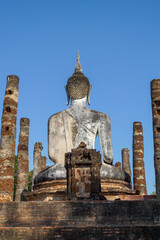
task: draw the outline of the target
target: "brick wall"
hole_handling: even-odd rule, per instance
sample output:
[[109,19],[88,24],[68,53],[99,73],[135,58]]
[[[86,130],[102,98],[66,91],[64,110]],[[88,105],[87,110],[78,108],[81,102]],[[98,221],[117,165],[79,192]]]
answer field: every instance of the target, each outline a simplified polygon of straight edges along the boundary
[[54,202],[20,202],[0,203],[0,239],[10,240],[21,239],[25,240],[44,239],[108,239],[160,239],[160,201],[155,200],[141,201],[120,201],[99,201],[67,202],[60,201]]

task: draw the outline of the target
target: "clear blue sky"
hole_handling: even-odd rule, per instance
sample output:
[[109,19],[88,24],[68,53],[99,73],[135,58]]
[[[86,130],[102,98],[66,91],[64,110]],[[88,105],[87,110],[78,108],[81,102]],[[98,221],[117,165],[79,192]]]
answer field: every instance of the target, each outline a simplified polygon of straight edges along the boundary
[[[47,128],[48,118],[53,114],[66,108],[66,99],[64,86],[74,70],[78,48],[80,52],[81,63],[84,73],[89,79],[92,85],[91,100],[91,104],[90,108],[96,110],[103,112],[109,115],[111,119],[114,162],[121,161],[121,149],[126,147],[130,149],[131,154],[130,159],[132,166],[132,143],[133,121],[142,121],[144,133],[145,163],[148,194],[153,191],[154,179],[153,146],[152,121],[150,90],[150,81],[155,78],[160,78],[160,1],[158,0],[84,0],[79,1],[71,0],[0,0],[0,110],[2,114],[3,102],[7,75],[14,74],[20,76],[18,113],[17,126],[17,140],[19,133],[19,124],[21,116],[30,118],[30,141],[29,145],[30,157],[30,171],[33,167],[33,150],[35,141],[42,141],[44,149],[42,153],[48,157]],[[99,150],[100,146],[97,142],[96,146]]]

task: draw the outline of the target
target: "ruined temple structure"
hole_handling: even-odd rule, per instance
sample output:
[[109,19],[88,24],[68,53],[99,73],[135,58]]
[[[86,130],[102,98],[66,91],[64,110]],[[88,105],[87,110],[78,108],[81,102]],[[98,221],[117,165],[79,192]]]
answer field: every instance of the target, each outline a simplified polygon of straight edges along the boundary
[[17,177],[16,190],[15,201],[18,201],[23,200],[23,191],[28,190],[28,183],[29,165],[29,155],[28,157],[29,151],[28,147],[29,135],[29,119],[27,118],[21,118],[20,123],[20,128],[19,141],[18,150],[17,169]]
[[132,178],[131,170],[130,165],[130,156],[129,149],[127,148],[123,148],[122,151],[122,163],[123,169],[128,175],[129,173],[130,178]]
[[65,156],[65,166],[67,170],[67,195],[69,200],[80,199],[101,199],[100,192],[101,194],[100,173],[100,169],[101,165],[102,165],[100,152],[96,152],[96,150],[94,149],[88,149],[86,148],[86,144],[82,142],[76,149],[72,149],[72,153],[66,153]]
[[43,148],[42,145],[42,143],[40,142],[36,142],[34,146],[33,161],[34,165],[33,172],[33,178],[32,176],[33,186],[34,184],[34,180],[35,176],[37,176],[40,171],[41,173],[41,170],[42,166],[41,168],[42,162],[41,164],[42,158],[41,153]]
[[15,154],[16,132],[17,108],[18,104],[19,86],[19,79],[16,75],[11,75],[7,77],[7,83],[4,100],[2,119],[1,133],[0,152],[0,201],[12,201],[13,199],[14,183],[14,166]]
[[46,158],[47,160],[46,156],[42,156],[41,159],[41,171],[45,170],[46,168]]
[[153,128],[154,146],[154,165],[155,169],[156,185],[156,190],[157,198],[160,199],[160,79],[155,79],[151,81],[151,89],[152,107],[153,124]]
[[[62,239],[66,240],[79,239],[127,239],[131,240],[160,239],[160,79],[156,79],[151,82],[151,88],[153,119],[154,153],[154,162],[156,178],[156,190],[157,196],[147,195],[147,190],[145,176],[143,133],[142,122],[133,122],[133,174],[130,165],[130,152],[128,148],[122,148],[122,163],[117,161],[114,166],[113,157],[110,117],[104,113],[87,108],[86,103],[90,104],[91,85],[88,78],[82,72],[79,54],[78,55],[74,73],[68,80],[65,87],[67,95],[67,105],[71,104],[68,109],[52,115],[49,119],[48,130],[48,146],[49,158],[54,164],[50,167],[46,167],[46,157],[42,155],[42,142],[35,142],[33,155],[34,161],[32,192],[27,190],[28,180],[28,169],[29,161],[28,157],[29,125],[29,119],[21,117],[18,150],[18,162],[17,187],[14,202],[13,200],[14,178],[14,167],[18,94],[18,77],[14,75],[8,76],[3,108],[0,151],[0,240],[15,240],[19,239],[28,240]],[[99,136],[102,153],[97,152],[94,146],[97,134]]]
[[121,167],[121,162],[116,162],[115,167],[116,167],[121,170],[122,166]]
[[133,178],[134,190],[135,190],[141,195],[147,195],[146,183],[145,176],[144,159],[143,161],[144,155],[144,151],[143,138],[143,134],[142,123],[140,122],[134,122],[133,127]]
[[[45,201],[67,199],[67,174],[65,166],[65,153],[70,153],[79,146],[80,142],[84,142],[86,145],[86,149],[94,149],[95,140],[98,133],[99,136],[102,150],[103,163],[101,158],[101,164],[99,180],[101,183],[101,192],[103,196],[109,200],[120,199],[125,199],[135,195],[136,191],[131,187],[131,174],[129,171],[128,173],[121,169],[121,164],[120,162],[113,166],[113,156],[111,132],[111,121],[108,115],[97,111],[90,110],[86,105],[87,101],[90,104],[91,85],[87,77],[82,72],[79,56],[78,56],[74,73],[68,80],[65,87],[67,95],[67,106],[71,100],[70,108],[61,112],[54,114],[49,118],[48,127],[48,150],[50,159],[56,164],[42,171],[40,170],[41,148],[40,144],[36,143],[34,153],[34,164],[33,183],[34,181],[33,191],[24,193],[24,196],[27,201]],[[127,165],[130,165],[129,160]],[[125,161],[124,163],[124,169],[125,167]],[[82,180],[85,177],[81,177]]]

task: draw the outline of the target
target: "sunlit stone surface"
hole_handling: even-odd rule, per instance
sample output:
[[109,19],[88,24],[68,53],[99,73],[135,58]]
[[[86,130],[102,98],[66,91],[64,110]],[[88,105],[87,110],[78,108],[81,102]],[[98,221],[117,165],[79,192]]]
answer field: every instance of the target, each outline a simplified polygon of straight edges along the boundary
[[100,140],[103,158],[104,162],[101,168],[101,178],[110,178],[117,179],[126,180],[127,177],[124,171],[112,166],[113,158],[112,144],[111,133],[111,122],[109,116],[103,113],[97,111],[91,110],[86,106],[87,100],[90,105],[90,96],[91,86],[89,82],[88,78],[86,78],[82,72],[81,66],[78,53],[78,56],[74,74],[69,78],[65,87],[67,95],[67,106],[71,99],[71,104],[69,108],[61,112],[55,114],[50,117],[48,125],[48,146],[49,156],[51,160],[55,163],[55,165],[47,169],[39,174],[35,180],[35,183],[40,182],[45,180],[58,179],[66,178],[66,171],[64,167],[64,157],[66,152],[71,152],[71,149],[76,148],[83,141],[88,149],[95,149],[95,140],[98,133],[98,135]]

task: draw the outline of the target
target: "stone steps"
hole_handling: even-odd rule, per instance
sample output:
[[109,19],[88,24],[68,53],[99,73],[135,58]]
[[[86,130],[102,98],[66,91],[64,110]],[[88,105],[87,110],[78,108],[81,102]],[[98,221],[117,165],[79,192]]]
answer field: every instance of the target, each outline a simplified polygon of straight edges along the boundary
[[138,239],[160,239],[160,201],[154,200],[139,201],[80,201],[82,202],[74,201],[30,202],[18,202],[0,203],[0,240],[13,240],[18,239],[27,240],[70,239]]
[[142,239],[146,240],[147,239],[152,240],[150,239],[156,240],[160,239],[160,226],[139,226],[135,227],[129,226],[92,226],[88,227],[84,226],[76,226],[78,227],[70,226],[69,227],[63,226],[51,226],[49,227],[0,227],[0,239],[3,240],[51,240],[56,239],[54,240],[63,239],[67,240],[78,239],[86,240],[93,239],[99,240],[106,239],[115,239],[113,240],[119,239],[124,240],[129,239],[133,240]]

